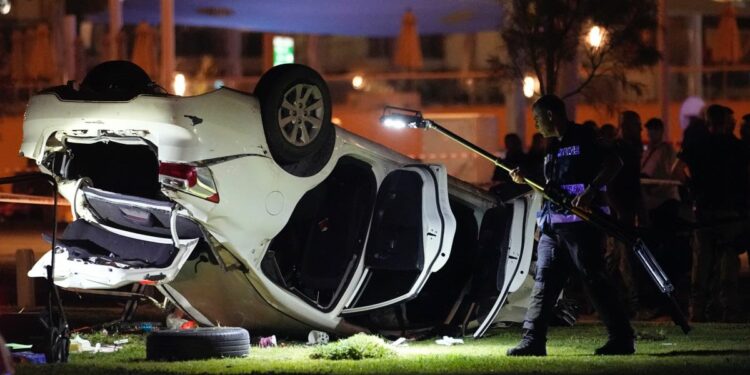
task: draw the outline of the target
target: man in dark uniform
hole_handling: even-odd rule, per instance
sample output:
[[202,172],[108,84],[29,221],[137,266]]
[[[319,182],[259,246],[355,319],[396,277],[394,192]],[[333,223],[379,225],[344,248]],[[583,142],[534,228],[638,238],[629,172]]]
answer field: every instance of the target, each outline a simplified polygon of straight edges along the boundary
[[[523,338],[517,346],[508,350],[507,356],[546,356],[546,339],[549,322],[557,299],[572,269],[577,270],[595,307],[609,334],[609,339],[605,345],[595,351],[597,355],[630,354],[635,352],[634,333],[625,312],[621,307],[604,265],[603,233],[574,215],[549,201],[545,201],[538,217],[542,235],[538,245],[535,281],[530,304],[525,317]],[[533,105],[533,112],[537,128],[545,138],[552,138],[546,154],[544,167],[546,186],[564,190],[573,197],[572,204],[583,209],[597,208],[606,211],[604,192],[606,184],[615,176],[622,165],[621,161],[614,153],[608,152],[597,143],[595,133],[590,129],[576,124],[568,120],[562,100],[553,95],[544,95]],[[523,174],[516,168],[511,174],[515,182],[523,184]]]

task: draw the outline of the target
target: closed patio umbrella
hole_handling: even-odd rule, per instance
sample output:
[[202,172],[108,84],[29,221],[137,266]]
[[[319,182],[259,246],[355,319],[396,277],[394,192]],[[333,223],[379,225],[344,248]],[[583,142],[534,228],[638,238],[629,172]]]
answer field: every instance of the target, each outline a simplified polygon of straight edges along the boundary
[[736,10],[730,3],[722,12],[717,29],[714,35],[712,46],[712,57],[715,63],[731,64],[739,62],[742,56],[740,44],[740,34],[738,28],[736,17]]
[[407,10],[403,17],[400,32],[397,38],[394,56],[394,64],[409,71],[423,68],[423,59],[417,27],[417,21],[415,16],[411,10]]
[[155,38],[155,31],[147,22],[140,22],[136,28],[135,33],[135,39],[132,54],[131,61],[142,68],[151,78],[157,75],[156,59]]

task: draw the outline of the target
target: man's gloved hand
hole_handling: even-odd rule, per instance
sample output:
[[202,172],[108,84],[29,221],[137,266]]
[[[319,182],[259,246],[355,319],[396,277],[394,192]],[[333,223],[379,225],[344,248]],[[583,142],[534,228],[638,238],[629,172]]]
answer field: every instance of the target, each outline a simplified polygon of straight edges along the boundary
[[583,210],[589,212],[592,210],[590,208],[596,196],[596,190],[591,188],[590,184],[582,193],[574,197],[571,202],[572,206]]
[[513,181],[518,184],[525,184],[525,180],[524,182],[525,177],[521,171],[518,167],[509,172],[509,173]]

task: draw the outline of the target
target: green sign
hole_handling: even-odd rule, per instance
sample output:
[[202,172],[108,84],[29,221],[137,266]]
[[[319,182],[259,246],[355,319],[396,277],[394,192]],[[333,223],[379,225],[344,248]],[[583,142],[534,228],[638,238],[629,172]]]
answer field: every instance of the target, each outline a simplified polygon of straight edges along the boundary
[[279,36],[273,36],[273,65],[276,66],[281,64],[294,63],[294,42],[293,38],[289,37]]

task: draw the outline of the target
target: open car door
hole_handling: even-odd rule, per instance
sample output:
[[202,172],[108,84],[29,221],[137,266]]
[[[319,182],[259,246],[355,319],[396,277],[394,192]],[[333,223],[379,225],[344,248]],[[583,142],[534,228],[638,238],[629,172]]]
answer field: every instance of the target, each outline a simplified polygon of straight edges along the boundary
[[449,257],[456,229],[456,221],[449,205],[446,169],[441,165],[412,165],[391,172],[385,177],[378,191],[364,258],[365,270],[352,297],[347,303],[343,314],[353,314],[378,309],[407,301],[417,296],[431,274],[444,266]]
[[534,244],[534,233],[536,226],[536,213],[540,209],[542,200],[541,194],[535,192],[514,200],[513,204],[488,210],[483,219],[480,231],[480,259],[487,260],[480,265],[479,275],[474,281],[474,294],[479,301],[478,318],[479,325],[473,334],[474,339],[482,337],[495,321],[502,320],[502,310],[512,293],[517,292],[529,276]]
[[[173,202],[150,199],[113,193],[89,187],[83,187],[76,192],[76,200],[81,199],[86,212],[77,212],[80,218],[69,224],[57,242],[55,252],[55,272],[53,276],[55,283],[62,287],[88,289],[111,289],[138,282],[152,284],[168,283],[174,278],[203,237],[200,226],[181,214],[179,206]],[[29,277],[46,277],[46,267],[51,261],[51,252],[47,252],[29,272]]]

